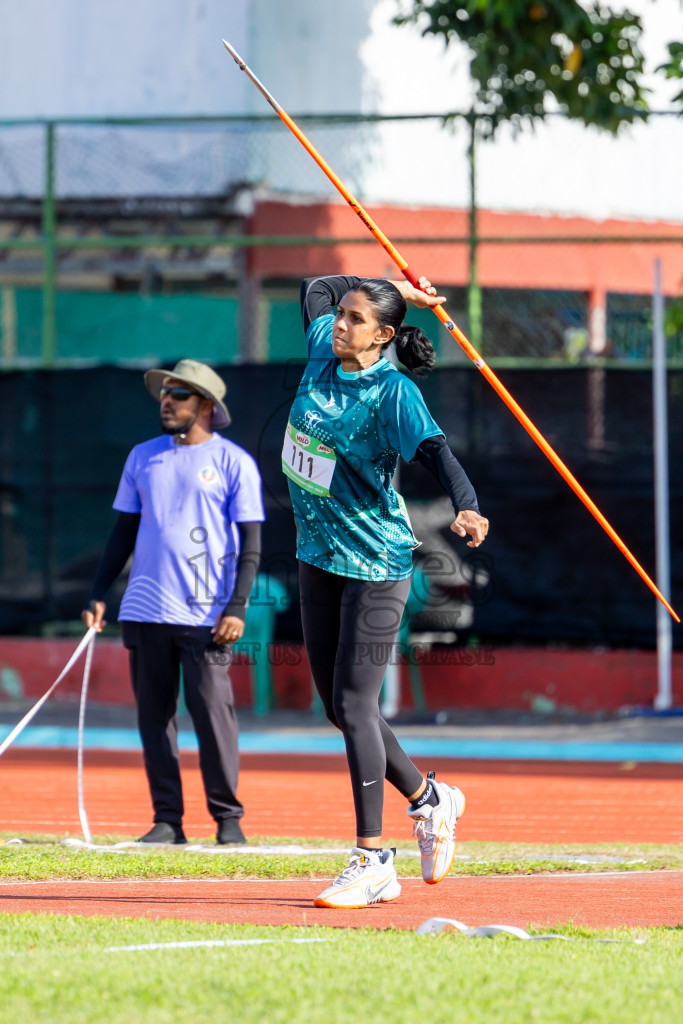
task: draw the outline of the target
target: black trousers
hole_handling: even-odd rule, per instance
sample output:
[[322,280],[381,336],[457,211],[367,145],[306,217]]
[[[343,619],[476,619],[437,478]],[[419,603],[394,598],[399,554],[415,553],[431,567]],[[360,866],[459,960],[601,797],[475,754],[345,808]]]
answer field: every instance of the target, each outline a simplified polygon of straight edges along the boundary
[[186,705],[192,719],[199,745],[199,760],[209,812],[217,822],[230,818],[241,818],[244,810],[236,795],[239,762],[238,745],[238,727],[228,669],[231,658],[231,649],[213,644],[209,626],[203,627],[137,622],[121,622],[123,641],[129,651],[131,679],[137,707],[138,725],[142,742],[145,768],[154,810],[154,821],[181,824],[184,809],[177,740],[177,713],[181,665]]
[[352,785],[358,838],[381,836],[385,777],[404,797],[412,796],[420,787],[424,777],[402,749],[389,726],[379,713],[379,696],[410,588],[410,580],[373,582],[348,578],[299,562],[299,572],[303,633],[314,681],[328,719],[343,732]]

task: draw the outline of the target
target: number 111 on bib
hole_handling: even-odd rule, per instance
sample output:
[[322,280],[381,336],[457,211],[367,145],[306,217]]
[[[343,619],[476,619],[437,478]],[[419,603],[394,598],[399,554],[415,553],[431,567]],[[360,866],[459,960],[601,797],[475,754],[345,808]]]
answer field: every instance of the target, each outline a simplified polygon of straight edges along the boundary
[[282,468],[284,473],[301,487],[316,495],[326,497],[330,495],[330,487],[336,466],[336,456],[333,450],[314,437],[298,430],[288,422],[282,452]]

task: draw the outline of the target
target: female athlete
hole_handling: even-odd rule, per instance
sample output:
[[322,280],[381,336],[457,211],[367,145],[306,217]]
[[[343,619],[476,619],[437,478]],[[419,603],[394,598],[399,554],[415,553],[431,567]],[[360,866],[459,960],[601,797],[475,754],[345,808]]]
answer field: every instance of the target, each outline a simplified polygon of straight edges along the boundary
[[417,545],[403,499],[391,485],[398,457],[423,464],[449,494],[455,511],[452,531],[477,548],[488,534],[488,520],[479,514],[476,494],[427,408],[417,385],[384,355],[392,343],[399,360],[410,370],[423,373],[434,365],[434,349],[420,329],[403,325],[407,301],[424,308],[444,301],[426,279],[420,279],[421,291],[406,281],[388,281],[336,275],[303,281],[301,297],[309,360],[291,410],[282,453],[283,470],[288,477],[296,525],[303,632],[314,681],[329,720],[343,732],[356,812],[356,842],[348,866],[317,898],[314,905],[337,908],[361,907],[395,899],[401,892],[394,866],[394,850],[381,848],[384,778],[409,801],[408,811],[421,852],[423,880],[438,883],[450,870],[455,850],[455,824],[466,803],[460,790],[422,774],[405,754],[379,710],[380,690],[411,585],[412,551]]

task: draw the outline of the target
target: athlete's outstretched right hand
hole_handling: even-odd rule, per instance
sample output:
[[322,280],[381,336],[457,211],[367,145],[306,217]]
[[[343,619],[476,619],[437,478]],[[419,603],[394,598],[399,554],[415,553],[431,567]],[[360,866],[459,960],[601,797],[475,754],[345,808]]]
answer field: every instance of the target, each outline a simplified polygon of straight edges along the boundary
[[104,615],[106,610],[106,603],[102,601],[92,601],[88,609],[84,609],[81,614],[82,620],[88,629],[94,627],[97,632],[101,632],[103,628],[107,623],[104,619]]
[[436,294],[436,289],[426,277],[423,276],[419,278],[419,288],[415,288],[407,279],[391,280],[391,282],[399,291],[405,300],[420,308],[430,308],[444,303],[447,297]]

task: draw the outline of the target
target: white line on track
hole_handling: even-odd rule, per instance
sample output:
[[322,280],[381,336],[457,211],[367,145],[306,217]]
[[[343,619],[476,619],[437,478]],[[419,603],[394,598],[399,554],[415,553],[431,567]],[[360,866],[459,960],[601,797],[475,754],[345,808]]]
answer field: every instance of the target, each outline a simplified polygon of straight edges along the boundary
[[123,878],[105,879],[94,879],[50,879],[36,880],[0,881],[0,887],[22,886],[97,885],[107,886],[128,885],[177,885],[184,884],[197,885],[203,883],[226,884],[288,884],[299,881],[313,881],[317,879],[271,879],[267,878],[249,879],[209,878],[154,878],[132,879]]
[[154,943],[105,948],[103,952],[131,952],[166,949],[178,949],[218,947],[252,946],[266,944],[304,944],[328,942],[332,939],[322,938],[295,938],[290,940],[273,939],[219,940],[187,941],[180,941],[164,943]]

